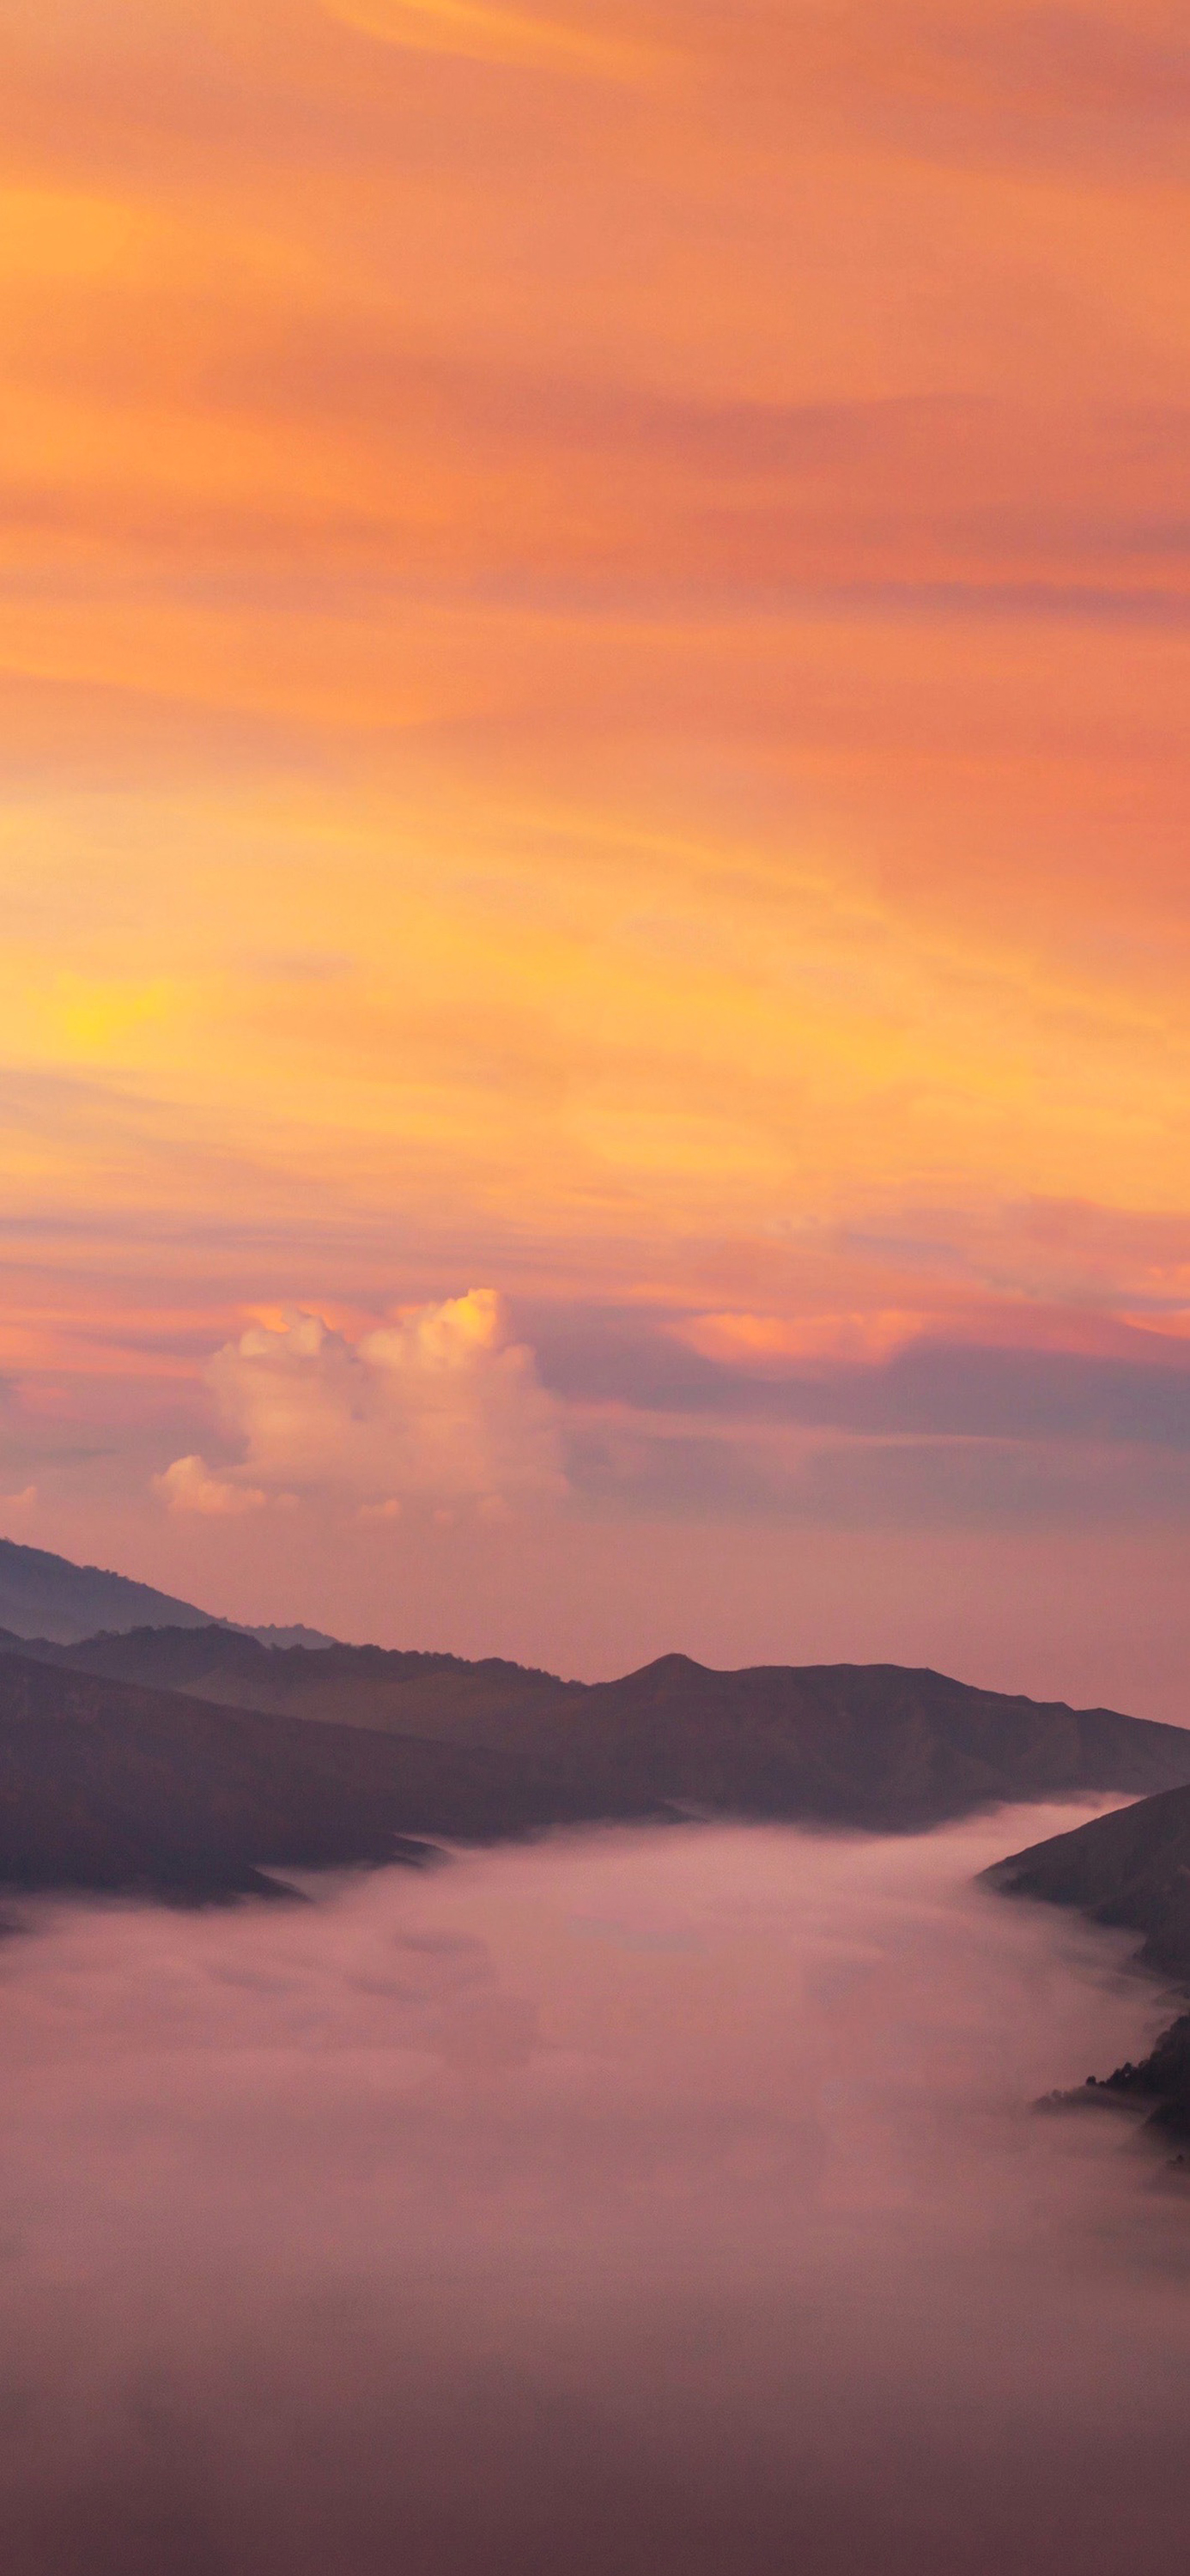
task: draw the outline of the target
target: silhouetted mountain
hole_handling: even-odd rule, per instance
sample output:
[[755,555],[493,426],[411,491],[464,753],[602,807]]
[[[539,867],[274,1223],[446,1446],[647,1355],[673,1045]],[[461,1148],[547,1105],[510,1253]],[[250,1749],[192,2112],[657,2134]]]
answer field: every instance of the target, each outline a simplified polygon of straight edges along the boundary
[[[1172,1779],[1190,1782],[1190,1734],[1102,1710],[1080,1711],[982,1692],[934,1674],[890,1666],[768,1667],[723,1674],[671,1655],[613,1684],[582,1685],[507,1663],[364,1648],[271,1648],[217,1627],[102,1636],[68,1648],[45,1643],[0,1662],[0,1725],[15,1691],[29,1762],[31,1724],[87,1723],[85,1776],[63,1771],[60,1794],[74,1801],[106,1797],[102,1743],[112,1735],[113,1781],[136,1808],[140,1872],[150,1874],[156,1813],[169,1856],[177,1816],[172,1765],[185,1754],[187,1795],[216,1799],[237,1864],[310,1857],[309,1843],[284,1848],[285,1819],[309,1820],[309,1763],[323,1765],[318,1822],[330,1858],[377,1858],[393,1833],[494,1836],[548,1824],[688,1812],[805,1820],[874,1830],[911,1831],[992,1803],[1088,1790],[1137,1791]],[[366,1780],[379,1803],[359,1807],[353,1784]],[[20,1875],[20,1843],[10,1842],[9,1872]]]
[[[1146,1799],[1015,1854],[985,1874],[1003,1892],[1076,1908],[1097,1922],[1143,1933],[1138,1961],[1190,1987],[1190,1789],[1180,1787]],[[1179,2017],[1140,2064],[1126,2063],[1100,2082],[1088,2077],[1087,2092],[1128,2103],[1153,2106],[1149,2125],[1190,2139],[1190,2016]]]
[[271,1864],[324,1865],[411,1857],[408,1836],[487,1840],[589,1815],[589,1802],[574,1804],[554,1777],[542,1782],[488,1751],[215,1706],[6,1653],[0,1656],[0,1880],[22,1887],[140,1888],[198,1896],[268,1889],[258,1870]]
[[1143,1963],[1190,1984],[1190,1787],[1176,1787],[1014,1854],[986,1874],[1001,1891],[1077,1908],[1100,1923],[1139,1931],[1144,1937],[1138,1956]]
[[198,1628],[143,1627],[129,1633],[101,1634],[58,1650],[39,1639],[24,1643],[21,1650],[155,1688],[180,1689],[223,1705],[275,1710],[291,1715],[404,1733],[423,1733],[466,1741],[496,1741],[505,1715],[565,1704],[584,1695],[584,1686],[494,1657],[471,1663],[454,1655],[325,1644],[315,1652],[217,1622]]
[[[92,1635],[98,1630],[121,1632],[136,1628],[196,1629],[213,1623],[211,1613],[118,1574],[93,1567],[81,1567],[56,1554],[0,1538],[0,1627],[23,1638],[71,1643]],[[249,1629],[241,1632],[270,1643],[318,1646],[331,1642],[318,1631],[300,1627]]]
[[80,1567],[53,1553],[0,1539],[0,1624],[19,1635],[73,1642],[102,1628],[113,1629],[150,1625],[186,1628],[206,1624],[209,1613],[117,1574],[94,1567]]
[[84,1641],[57,1658],[120,1679],[189,1692],[218,1703],[492,1748],[519,1763],[546,1764],[575,1796],[611,1799],[617,1813],[627,1788],[644,1800],[905,1830],[1007,1800],[1103,1789],[1141,1794],[1190,1780],[1190,1732],[1101,1709],[1079,1710],[981,1691],[938,1674],[889,1666],[762,1667],[721,1673],[674,1654],[610,1684],[583,1685],[497,1659],[471,1663],[454,1656],[336,1645],[316,1653],[265,1648],[248,1638],[212,1626],[200,1631],[151,1630]]
[[[775,1817],[803,1817],[879,1830],[915,1830],[989,1804],[1079,1790],[1190,1781],[1190,1734],[1101,1710],[1079,1711],[980,1691],[928,1670],[908,1670],[894,1665],[762,1667],[719,1673],[674,1654],[614,1683],[592,1686],[568,1702],[564,1736],[575,1774],[590,1784],[633,1777],[651,1796],[715,1810]],[[508,1748],[517,1734],[506,1720],[498,1739]]]
[[1179,2138],[1190,2139],[1190,2015],[1182,2015],[1166,2030],[1148,2056],[1138,2064],[1127,2062],[1102,2081],[1089,2076],[1085,2089],[1096,2097],[1103,2096],[1149,2110],[1148,2126]]
[[269,1623],[245,1626],[232,1622],[220,1621],[215,1623],[222,1627],[230,1627],[235,1633],[249,1637],[268,1647],[285,1648],[298,1647],[309,1650],[321,1650],[334,1645],[339,1642],[327,1633],[312,1628],[301,1622],[287,1624]]

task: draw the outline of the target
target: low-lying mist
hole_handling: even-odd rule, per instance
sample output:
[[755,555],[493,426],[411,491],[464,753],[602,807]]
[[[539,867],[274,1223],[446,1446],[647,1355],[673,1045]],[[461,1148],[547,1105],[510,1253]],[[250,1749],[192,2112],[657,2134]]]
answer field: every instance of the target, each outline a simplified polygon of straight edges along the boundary
[[983,1864],[1088,1812],[1022,1809],[917,1840],[842,1840],[785,1830],[695,1827],[584,1836],[321,1886],[310,1904],[183,1916],[150,1907],[28,1904],[1,1950],[0,2501],[8,2576],[619,2576],[1122,2576],[1144,2552],[1181,2553],[1190,2498],[1190,2192],[1110,2113],[1039,2117],[1032,2097],[1135,2055],[1162,2020],[1162,1999],[1124,1966],[1130,1943],[972,1887]]

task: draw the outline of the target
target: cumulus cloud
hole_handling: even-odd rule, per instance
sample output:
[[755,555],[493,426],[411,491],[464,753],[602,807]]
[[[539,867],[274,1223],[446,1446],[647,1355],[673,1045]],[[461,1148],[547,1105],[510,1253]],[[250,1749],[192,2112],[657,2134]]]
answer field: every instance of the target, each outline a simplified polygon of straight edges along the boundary
[[200,1455],[190,1454],[177,1459],[153,1481],[154,1489],[172,1511],[214,1517],[236,1516],[264,1507],[268,1497],[261,1489],[221,1478],[212,1473]]
[[276,1328],[257,1324],[217,1353],[208,1371],[225,1431],[243,1450],[242,1472],[267,1489],[328,1490],[348,1495],[374,1515],[395,1518],[403,1500],[419,1500],[444,1510],[471,1505],[490,1517],[518,1503],[555,1497],[565,1491],[556,1403],[539,1382],[532,1350],[510,1339],[500,1298],[490,1290],[478,1289],[443,1303],[400,1310],[389,1323],[353,1342],[313,1313],[295,1313]]

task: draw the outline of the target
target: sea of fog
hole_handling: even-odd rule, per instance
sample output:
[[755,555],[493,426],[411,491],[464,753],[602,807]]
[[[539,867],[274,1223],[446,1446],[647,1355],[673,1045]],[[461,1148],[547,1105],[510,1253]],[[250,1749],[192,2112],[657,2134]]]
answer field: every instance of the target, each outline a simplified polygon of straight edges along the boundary
[[1033,1806],[916,1839],[842,1839],[781,1829],[701,1826],[584,1835],[317,1885],[312,1902],[183,1915],[147,1906],[30,1902],[0,1949],[0,2520],[6,2576],[771,2576],[1119,2576],[1139,2562],[1179,2564],[1190,2522],[1190,2190],[1119,2115],[1034,2112],[1033,2097],[1139,2054],[1165,2000],[1126,1966],[1129,1941],[971,1886],[983,1864],[1087,1814]]

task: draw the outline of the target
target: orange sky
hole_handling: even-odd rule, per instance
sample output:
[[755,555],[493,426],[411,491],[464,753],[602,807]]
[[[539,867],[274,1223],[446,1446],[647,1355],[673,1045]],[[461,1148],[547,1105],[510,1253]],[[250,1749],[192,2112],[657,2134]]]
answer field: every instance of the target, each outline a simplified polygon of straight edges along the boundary
[[0,1320],[0,1526],[255,1616],[304,1616],[397,1641],[503,1647],[591,1671],[674,1642],[717,1656],[895,1652],[1088,1691],[1178,1696],[1190,1469],[1186,814],[1190,50],[1182,11],[1147,0],[1037,9],[999,1],[561,0],[552,9],[416,0],[8,0],[0,35],[4,806],[0,861],[6,1288]]

